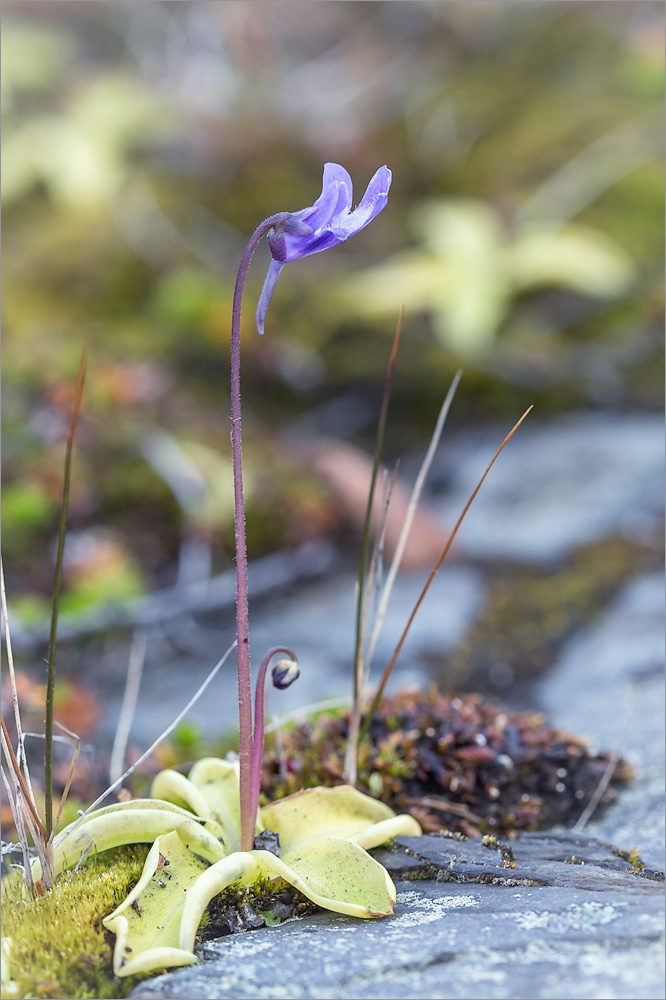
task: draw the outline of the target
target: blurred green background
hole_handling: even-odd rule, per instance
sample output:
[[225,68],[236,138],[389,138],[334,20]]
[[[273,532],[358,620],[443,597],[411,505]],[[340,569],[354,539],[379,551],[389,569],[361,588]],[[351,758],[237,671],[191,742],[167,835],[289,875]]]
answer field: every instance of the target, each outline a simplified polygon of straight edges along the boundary
[[266,215],[310,205],[320,192],[322,164],[333,159],[351,171],[358,200],[375,168],[387,162],[395,175],[387,210],[350,244],[286,267],[271,305],[264,339],[257,337],[252,315],[269,256],[262,247],[250,272],[243,326],[244,441],[246,450],[250,555],[344,532],[335,503],[283,435],[326,433],[369,449],[399,305],[407,309],[386,447],[393,456],[425,443],[453,372],[461,364],[466,373],[449,426],[499,418],[512,421],[533,401],[538,421],[565,409],[661,407],[663,296],[663,5],[649,0],[610,2],[313,2],[178,2],[6,2],[2,4],[4,420],[4,549],[10,594],[26,620],[43,612],[51,589],[51,554],[72,385],[84,343],[91,352],[71,501],[65,609],[80,610],[174,582],[186,543],[194,576],[230,567],[233,537],[228,411],[228,349],[231,297],[237,264],[249,234]]

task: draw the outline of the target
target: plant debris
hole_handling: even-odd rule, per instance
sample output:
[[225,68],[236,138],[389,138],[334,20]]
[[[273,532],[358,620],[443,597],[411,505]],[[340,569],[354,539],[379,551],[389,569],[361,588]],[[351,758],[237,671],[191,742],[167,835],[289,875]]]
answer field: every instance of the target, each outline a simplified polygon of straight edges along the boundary
[[[446,830],[476,837],[486,834],[512,836],[521,831],[575,823],[594,793],[612,757],[589,747],[582,738],[547,726],[540,712],[509,712],[476,695],[443,695],[434,686],[427,692],[401,692],[383,702],[359,751],[358,788],[381,799],[398,812],[410,812],[428,833]],[[281,731],[280,755],[273,748],[266,754],[262,788],[269,798],[281,797],[305,786],[340,784],[349,713],[327,713]],[[603,806],[615,800],[617,787],[628,782],[634,771],[623,759],[617,759],[610,784],[600,802]]]
[[293,918],[317,911],[317,906],[286,883],[277,880],[269,883],[247,886],[233,886],[213,897],[207,908],[205,920],[196,940],[201,943],[229,935],[278,924]]

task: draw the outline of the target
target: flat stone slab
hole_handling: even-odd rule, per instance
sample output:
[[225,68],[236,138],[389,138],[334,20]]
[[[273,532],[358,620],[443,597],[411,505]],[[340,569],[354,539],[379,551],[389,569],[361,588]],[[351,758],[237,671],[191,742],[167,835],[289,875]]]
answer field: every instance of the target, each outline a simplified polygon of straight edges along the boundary
[[633,870],[630,861],[610,845],[582,836],[550,832],[525,835],[515,841],[494,843],[433,836],[398,839],[394,849],[374,852],[392,873],[399,894],[394,918],[368,922],[322,912],[272,927],[208,942],[198,948],[200,963],[140,984],[130,996],[135,1000],[233,1000],[262,1000],[266,998],[337,1000],[421,1000],[466,1000],[472,996],[484,1000],[539,1000],[656,1000],[664,996],[664,874]]
[[[541,424],[536,414],[523,425],[489,475],[456,541],[459,554],[488,558],[503,558],[538,563],[563,557],[573,547],[616,534],[640,540],[656,528],[663,515],[664,431],[662,415],[646,413],[585,412],[565,414]],[[448,440],[434,461],[432,475],[433,493],[426,491],[427,502],[452,525],[505,432],[496,426],[471,429]],[[437,496],[436,483],[438,479],[446,486]]]

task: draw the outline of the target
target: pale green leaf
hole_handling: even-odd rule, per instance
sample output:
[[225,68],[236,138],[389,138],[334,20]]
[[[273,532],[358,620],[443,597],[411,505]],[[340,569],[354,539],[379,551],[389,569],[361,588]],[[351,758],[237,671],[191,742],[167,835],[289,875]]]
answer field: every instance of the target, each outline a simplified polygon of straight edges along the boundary
[[540,225],[530,229],[517,239],[506,251],[507,265],[516,287],[521,290],[542,286],[561,286],[571,288],[588,295],[602,297],[616,297],[626,292],[635,276],[635,269],[630,257],[618,243],[596,230],[580,225],[570,225],[563,229],[556,226]]
[[209,809],[209,815],[225,829],[225,841],[230,851],[240,851],[240,806],[238,764],[228,762],[215,758],[203,758],[195,764],[189,773],[189,779],[205,800]]
[[261,818],[265,827],[278,833],[282,850],[287,851],[301,842],[321,834],[348,838],[375,824],[395,817],[395,813],[386,805],[347,785],[330,788],[319,787],[305,790],[262,807]]
[[147,858],[141,878],[124,902],[111,914],[103,920],[104,926],[116,935],[114,954],[114,973],[120,977],[153,971],[160,968],[190,964],[196,960],[192,950],[180,948],[182,915],[187,891],[208,867],[206,862],[196,857],[175,832],[157,838]]
[[[105,809],[95,811],[76,827],[72,823],[59,837],[54,853],[56,874],[66,868],[74,867],[84,855],[98,853],[130,843],[150,843],[160,835],[177,830],[181,832],[184,841],[211,863],[224,856],[224,850],[216,837],[202,826],[192,815],[166,803],[153,804],[150,800],[135,800],[129,803],[117,803]],[[33,863],[33,878],[42,876],[39,861]]]
[[[319,906],[334,911],[367,918],[390,915],[393,911],[396,897],[395,888],[386,869],[359,846],[341,837],[319,836],[309,841],[302,842],[276,859],[280,874]],[[269,855],[258,862],[263,866],[277,868]],[[266,856],[268,852],[254,852]]]

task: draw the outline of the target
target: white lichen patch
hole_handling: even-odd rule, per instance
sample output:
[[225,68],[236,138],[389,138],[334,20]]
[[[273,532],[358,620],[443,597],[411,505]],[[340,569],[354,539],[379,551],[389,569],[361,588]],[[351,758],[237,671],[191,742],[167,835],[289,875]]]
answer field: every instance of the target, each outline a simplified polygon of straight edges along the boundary
[[[417,891],[407,890],[400,893],[398,900],[397,912],[387,925],[387,932],[399,931],[407,927],[430,923],[443,918],[448,910],[475,907],[479,905],[478,900],[472,895],[443,895],[435,899],[427,898]],[[409,907],[409,912],[402,912],[403,907]]]
[[528,910],[521,913],[507,914],[507,919],[511,919],[524,930],[543,929],[559,934],[572,930],[583,930],[605,925],[610,923],[622,916],[616,905],[604,904],[593,900],[582,904],[571,904],[565,911],[557,913],[548,910],[540,911]]

